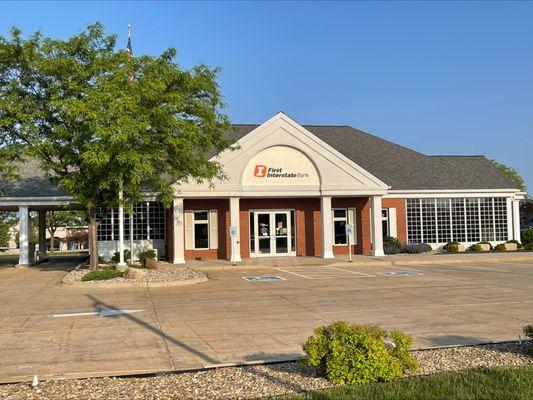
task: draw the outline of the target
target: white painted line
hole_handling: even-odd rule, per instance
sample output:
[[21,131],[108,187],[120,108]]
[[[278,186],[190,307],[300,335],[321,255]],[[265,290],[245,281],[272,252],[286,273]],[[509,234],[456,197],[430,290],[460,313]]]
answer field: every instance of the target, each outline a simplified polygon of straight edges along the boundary
[[97,312],[87,312],[83,313],[79,313],[61,314],[54,314],[53,316],[54,318],[67,317],[85,316],[92,315],[98,315],[101,313]]
[[478,270],[483,270],[495,272],[513,272],[509,270],[482,267],[470,266],[463,265],[443,264],[434,264],[438,267],[442,267],[446,268],[446,267],[458,269],[469,270],[473,269]]
[[54,314],[53,317],[56,318],[67,317],[88,316],[93,315],[97,315],[101,317],[106,317],[127,314],[142,312],[146,310],[127,310],[107,309],[103,309],[102,311],[96,312],[75,313],[61,314]]
[[375,277],[372,275],[355,271],[348,270],[344,269],[327,266],[323,266],[323,268],[326,268],[339,271],[355,274],[367,277]]
[[297,273],[290,271],[275,267],[272,267],[272,268],[277,270],[283,272],[291,274],[308,279],[313,279],[313,278]]
[[411,271],[419,272],[422,273],[423,271],[411,268],[405,268],[405,267],[401,265],[389,266],[385,265],[384,267],[396,269],[400,268],[404,270]]

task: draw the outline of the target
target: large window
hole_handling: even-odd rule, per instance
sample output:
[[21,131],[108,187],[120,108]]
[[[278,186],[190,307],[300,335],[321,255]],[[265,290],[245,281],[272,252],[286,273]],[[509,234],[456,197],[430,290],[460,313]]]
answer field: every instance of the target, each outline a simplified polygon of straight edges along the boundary
[[438,198],[436,199],[407,199],[407,226],[409,243],[446,243],[450,241],[464,242],[493,241],[503,241],[508,239],[507,218],[507,204],[505,198]]
[[[166,239],[166,224],[165,211],[161,202],[143,202],[134,205],[133,210],[133,232],[134,240]],[[100,223],[98,229],[98,241],[104,241],[119,240],[118,208],[110,211]],[[124,216],[124,238],[129,241],[130,229],[130,216],[125,211]]]
[[333,209],[334,238],[334,245],[347,245],[347,240],[346,227],[348,220],[347,209]]

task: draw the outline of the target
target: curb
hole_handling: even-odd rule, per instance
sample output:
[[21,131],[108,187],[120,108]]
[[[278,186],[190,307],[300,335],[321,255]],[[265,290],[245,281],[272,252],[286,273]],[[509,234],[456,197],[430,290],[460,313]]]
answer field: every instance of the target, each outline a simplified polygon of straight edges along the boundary
[[73,287],[96,288],[121,288],[144,287],[149,288],[170,287],[191,285],[206,282],[209,280],[207,276],[201,278],[186,280],[169,281],[153,282],[128,282],[106,283],[101,283],[97,281],[81,282],[83,281],[65,282],[64,281],[65,278],[62,279],[61,284],[67,286]]

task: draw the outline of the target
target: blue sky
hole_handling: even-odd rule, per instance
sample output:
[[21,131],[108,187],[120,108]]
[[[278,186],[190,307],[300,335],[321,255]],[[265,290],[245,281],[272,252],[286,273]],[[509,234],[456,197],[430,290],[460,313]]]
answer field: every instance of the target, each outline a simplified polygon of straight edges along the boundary
[[347,124],[428,154],[483,154],[515,167],[525,178],[529,188],[533,189],[533,2],[424,2],[358,3],[340,2],[87,2],[83,3],[53,2],[4,3],[0,5],[0,34],[5,35],[13,24],[29,33],[41,29],[46,36],[67,37],[95,21],[101,21],[111,33],[120,34],[120,44],[126,44],[127,23],[133,24],[133,52],[155,54],[170,46],[178,49],[178,63],[187,68],[200,62],[224,68],[219,80],[228,105],[227,112],[234,123],[260,123],[281,110],[302,124]]

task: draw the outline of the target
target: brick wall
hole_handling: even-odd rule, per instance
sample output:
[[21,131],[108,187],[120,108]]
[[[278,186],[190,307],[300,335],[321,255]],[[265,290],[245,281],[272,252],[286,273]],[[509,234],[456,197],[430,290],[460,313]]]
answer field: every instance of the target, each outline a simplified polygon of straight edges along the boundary
[[401,198],[384,198],[382,201],[382,208],[396,208],[397,218],[397,237],[400,241],[403,246],[407,243],[407,237],[406,214],[406,200]]
[[[296,256],[320,256],[322,252],[322,236],[320,202],[320,198],[289,198],[285,199],[240,199],[240,236],[241,258],[250,258],[250,234],[249,211],[256,209],[290,209],[295,210],[296,240]],[[185,199],[184,204],[184,210],[203,210],[218,209],[218,226],[219,248],[215,250],[185,250],[185,259],[228,259],[230,255],[230,241],[229,232],[230,220],[228,199]],[[357,244],[352,246],[353,254],[371,254],[370,221],[370,200],[366,198],[332,198],[332,208],[356,208],[356,228]],[[398,238],[404,244],[406,240],[406,224],[405,199],[383,199],[383,208],[395,207],[397,211],[397,224]],[[172,209],[167,211],[167,253],[171,260],[173,257],[173,232]],[[348,246],[333,246],[334,255],[348,255]]]

